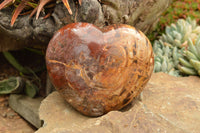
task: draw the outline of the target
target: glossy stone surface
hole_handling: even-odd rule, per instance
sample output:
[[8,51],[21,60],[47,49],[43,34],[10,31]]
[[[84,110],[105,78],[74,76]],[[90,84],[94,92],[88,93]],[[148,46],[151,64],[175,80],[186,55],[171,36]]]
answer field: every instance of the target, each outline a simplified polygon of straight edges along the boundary
[[126,25],[113,25],[100,29],[91,24],[85,23],[73,23],[61,28],[54,36],[49,43],[46,55],[46,59],[47,69],[51,80],[55,87],[66,100],[70,104],[77,110],[86,115],[93,116],[100,116],[112,110],[118,110],[122,108],[132,101],[142,90],[148,81],[152,73],[154,61],[152,49],[150,42],[142,32],[137,30],[133,27]]

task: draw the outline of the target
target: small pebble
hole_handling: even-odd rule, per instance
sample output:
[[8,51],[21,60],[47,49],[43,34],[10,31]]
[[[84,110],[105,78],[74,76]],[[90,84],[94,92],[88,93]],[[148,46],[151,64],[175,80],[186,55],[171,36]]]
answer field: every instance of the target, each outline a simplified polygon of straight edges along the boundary
[[3,112],[2,117],[6,118],[8,116],[6,115],[8,114],[4,113]]
[[9,112],[6,114],[7,118],[13,119],[11,118],[13,118],[17,115],[16,114],[12,112]]

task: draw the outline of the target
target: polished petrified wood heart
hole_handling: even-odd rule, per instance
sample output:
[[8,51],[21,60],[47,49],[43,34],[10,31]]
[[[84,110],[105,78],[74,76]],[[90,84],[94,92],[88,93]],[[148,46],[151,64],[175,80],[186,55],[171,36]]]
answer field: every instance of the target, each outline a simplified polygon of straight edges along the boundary
[[93,116],[98,116],[113,110],[118,110],[120,109],[132,101],[142,90],[148,81],[152,73],[154,61],[152,49],[150,42],[143,33],[128,25],[114,25],[105,27],[101,30],[93,25],[86,23],[73,23],[61,28],[54,36],[49,43],[46,56],[47,69],[52,82],[55,87],[66,100],[70,104],[77,110],[86,115]]

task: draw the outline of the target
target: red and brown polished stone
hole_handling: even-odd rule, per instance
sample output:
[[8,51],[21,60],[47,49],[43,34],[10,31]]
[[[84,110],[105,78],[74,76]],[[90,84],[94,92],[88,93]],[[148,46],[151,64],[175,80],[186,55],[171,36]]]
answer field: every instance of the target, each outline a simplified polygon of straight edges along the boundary
[[142,90],[150,78],[153,70],[154,59],[151,44],[145,35],[140,31],[130,26],[121,24],[108,26],[102,29],[100,29],[92,24],[84,23],[73,23],[61,28],[54,36],[49,43],[46,55],[46,62],[49,75],[51,80],[55,87],[66,100],[70,104],[77,110],[86,115],[91,116],[100,116],[112,110],[118,110],[122,108],[132,101]]

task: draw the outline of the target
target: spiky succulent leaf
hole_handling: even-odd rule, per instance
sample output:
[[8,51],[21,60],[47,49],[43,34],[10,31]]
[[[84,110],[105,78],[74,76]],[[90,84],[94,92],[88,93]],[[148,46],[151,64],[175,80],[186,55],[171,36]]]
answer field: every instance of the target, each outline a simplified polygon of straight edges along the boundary
[[[184,57],[179,58],[180,64],[185,67],[193,69],[194,72],[195,70],[196,75],[199,75],[200,77],[200,36],[197,36],[199,37],[194,40],[195,41],[194,44],[190,37],[188,40],[188,47],[185,51]],[[187,71],[183,71],[181,67],[179,67],[179,70],[186,74],[190,75],[194,75],[195,74],[190,71],[190,73]]]
[[198,58],[200,61],[200,36],[199,36],[195,43],[196,50],[198,54]]
[[183,73],[190,75],[197,75],[197,73],[194,69],[186,67],[179,65],[178,66],[179,70]]
[[192,65],[197,71],[200,70],[200,61],[195,60],[191,59],[190,62]]
[[193,67],[188,60],[187,60],[183,58],[179,58],[180,63],[185,66],[189,68],[193,68]]
[[193,51],[189,51],[189,50],[185,52],[186,57],[190,60],[193,59],[193,60],[197,60],[199,59],[195,56],[196,55],[191,52]]
[[196,56],[198,56],[198,53],[190,37],[188,40],[188,49]]

